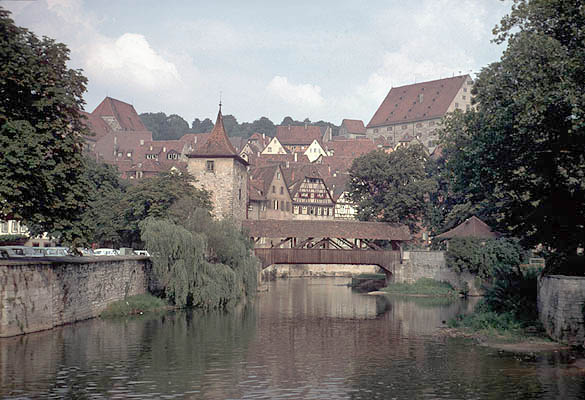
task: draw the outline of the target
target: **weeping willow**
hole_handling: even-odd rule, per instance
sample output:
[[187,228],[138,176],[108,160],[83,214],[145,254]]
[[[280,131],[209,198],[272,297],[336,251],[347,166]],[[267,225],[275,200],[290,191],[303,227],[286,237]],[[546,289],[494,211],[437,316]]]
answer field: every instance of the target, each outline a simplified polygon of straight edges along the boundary
[[184,221],[182,225],[166,219],[147,219],[141,223],[141,236],[152,257],[154,275],[164,288],[166,296],[179,306],[192,306],[206,308],[219,308],[231,306],[244,296],[254,296],[257,286],[257,259],[252,255],[250,243],[231,221],[215,221],[204,209]]

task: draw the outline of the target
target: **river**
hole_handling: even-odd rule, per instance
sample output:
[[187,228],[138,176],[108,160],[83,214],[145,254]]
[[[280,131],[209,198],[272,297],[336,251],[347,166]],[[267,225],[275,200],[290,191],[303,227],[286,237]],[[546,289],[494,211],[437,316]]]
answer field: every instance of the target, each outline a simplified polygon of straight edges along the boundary
[[269,291],[261,293],[252,303],[231,312],[214,312],[182,311],[112,320],[95,319],[38,333],[0,340],[0,398],[95,398],[294,399],[585,399],[585,374],[570,364],[572,353],[566,352],[547,353],[534,356],[519,356],[476,345],[465,339],[449,338],[435,334],[444,321],[461,312],[469,311],[473,304],[463,300],[448,302],[439,299],[382,297],[359,294],[346,287],[347,278],[301,278],[279,280],[268,283]]

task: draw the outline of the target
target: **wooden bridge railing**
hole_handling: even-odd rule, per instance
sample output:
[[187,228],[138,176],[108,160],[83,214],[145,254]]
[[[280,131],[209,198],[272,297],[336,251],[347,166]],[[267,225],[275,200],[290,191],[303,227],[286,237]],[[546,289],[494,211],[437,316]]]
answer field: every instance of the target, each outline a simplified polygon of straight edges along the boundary
[[394,273],[394,265],[400,262],[400,251],[372,250],[357,250],[325,249],[265,248],[256,248],[254,251],[257,257],[262,261],[262,270],[272,264],[344,264],[367,265],[378,265],[390,273]]

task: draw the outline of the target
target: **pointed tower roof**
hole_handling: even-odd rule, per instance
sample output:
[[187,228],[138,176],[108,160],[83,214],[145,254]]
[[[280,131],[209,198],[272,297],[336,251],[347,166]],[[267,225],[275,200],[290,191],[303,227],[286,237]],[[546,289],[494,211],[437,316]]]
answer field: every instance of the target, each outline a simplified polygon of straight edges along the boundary
[[220,107],[215,125],[206,142],[199,147],[192,153],[188,155],[188,157],[195,158],[234,158],[245,165],[249,165],[245,160],[241,158],[231,143],[225,131],[221,109],[221,104]]

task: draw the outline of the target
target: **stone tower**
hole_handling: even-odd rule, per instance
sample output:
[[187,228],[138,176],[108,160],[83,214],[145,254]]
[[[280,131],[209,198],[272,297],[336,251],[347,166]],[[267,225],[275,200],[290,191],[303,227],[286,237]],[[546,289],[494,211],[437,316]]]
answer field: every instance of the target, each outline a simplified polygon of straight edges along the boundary
[[239,222],[247,218],[248,191],[247,191],[248,173],[247,169],[248,163],[240,157],[229,140],[224,128],[220,103],[220,107],[215,125],[207,141],[190,154],[188,154],[188,170],[197,180],[196,185],[210,191],[213,205],[213,213],[220,218],[232,217]]

